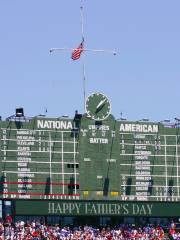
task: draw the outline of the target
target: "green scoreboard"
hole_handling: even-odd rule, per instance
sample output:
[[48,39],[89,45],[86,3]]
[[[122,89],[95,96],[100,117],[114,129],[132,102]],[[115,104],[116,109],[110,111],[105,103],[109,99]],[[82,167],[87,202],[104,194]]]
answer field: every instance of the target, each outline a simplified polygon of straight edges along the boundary
[[15,118],[0,122],[0,199],[30,200],[40,200],[89,201],[101,201],[142,202],[146,201],[159,202],[180,202],[180,128],[175,125],[166,126],[161,123],[149,122],[142,121],[132,122],[124,120],[117,120],[110,114],[111,110],[111,105],[107,97],[99,93],[94,93],[87,98],[86,105],[86,113],[83,115],[76,113],[74,119],[64,118],[46,118],[41,116],[30,119],[16,116]]

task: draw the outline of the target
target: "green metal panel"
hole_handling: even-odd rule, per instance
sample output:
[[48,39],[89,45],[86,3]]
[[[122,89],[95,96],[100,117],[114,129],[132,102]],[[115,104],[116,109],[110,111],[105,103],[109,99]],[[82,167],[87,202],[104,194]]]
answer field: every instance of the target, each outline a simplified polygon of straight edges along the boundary
[[104,216],[108,215],[109,216],[137,216],[156,217],[154,216],[165,217],[172,216],[174,217],[179,216],[180,209],[180,205],[177,203],[168,203],[162,202],[164,203],[154,202],[139,202],[105,201],[71,201],[73,200],[67,201],[63,200],[59,201],[45,201],[47,200],[37,201],[32,200],[22,201],[20,200],[16,202],[15,206],[16,210],[16,215],[24,215],[25,212],[27,216],[28,215],[69,215],[67,216],[89,215],[98,216],[96,215]]
[[1,199],[20,199],[65,200],[92,201],[96,200],[103,201],[128,201],[137,202],[141,201],[150,202],[180,202],[180,128],[168,128],[159,123],[118,121],[111,115],[103,121],[97,121],[90,119],[85,115],[78,119],[62,119],[34,118],[28,122],[0,121],[0,169],[1,173],[0,180],[1,183],[0,194]]

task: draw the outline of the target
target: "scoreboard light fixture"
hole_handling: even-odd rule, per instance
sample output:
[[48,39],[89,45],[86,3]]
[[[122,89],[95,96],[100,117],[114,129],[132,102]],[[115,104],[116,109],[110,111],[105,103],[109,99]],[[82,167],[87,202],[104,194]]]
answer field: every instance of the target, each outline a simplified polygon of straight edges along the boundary
[[69,118],[69,115],[65,114],[60,117],[61,118]]
[[16,108],[16,117],[24,117],[24,109],[22,108]]
[[167,119],[163,120],[163,122],[169,123],[170,121],[170,119]]
[[146,118],[143,118],[142,121],[147,122],[150,120]]
[[122,117],[117,120],[126,121],[128,120],[125,118],[124,118],[123,119]]
[[82,114],[79,114],[77,110],[75,112],[74,120],[80,120],[82,118]]
[[150,120],[148,118],[144,118],[137,121],[138,122],[148,122]]
[[180,121],[180,118],[175,117],[175,119],[176,121]]
[[169,119],[165,119],[163,120],[158,122],[160,125],[160,123],[163,124],[167,124],[171,122],[171,120]]

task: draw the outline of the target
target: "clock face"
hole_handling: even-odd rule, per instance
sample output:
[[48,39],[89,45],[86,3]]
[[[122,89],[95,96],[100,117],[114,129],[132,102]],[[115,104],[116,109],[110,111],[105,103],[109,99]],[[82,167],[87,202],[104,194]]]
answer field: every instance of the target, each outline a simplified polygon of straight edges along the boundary
[[111,109],[111,105],[107,97],[104,95],[100,93],[94,93],[87,97],[86,102],[86,112],[88,116],[97,121],[100,121],[105,119],[109,116]]

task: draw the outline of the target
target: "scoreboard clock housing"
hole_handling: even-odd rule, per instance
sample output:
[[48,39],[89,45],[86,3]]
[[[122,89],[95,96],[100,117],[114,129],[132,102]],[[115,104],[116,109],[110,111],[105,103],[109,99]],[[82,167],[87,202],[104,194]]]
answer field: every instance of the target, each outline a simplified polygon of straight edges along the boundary
[[111,109],[111,105],[109,100],[108,99],[104,94],[96,92],[96,93],[91,94],[86,100],[86,106],[85,104],[86,110],[86,112],[88,116],[94,120],[99,121],[105,120],[110,114]]

